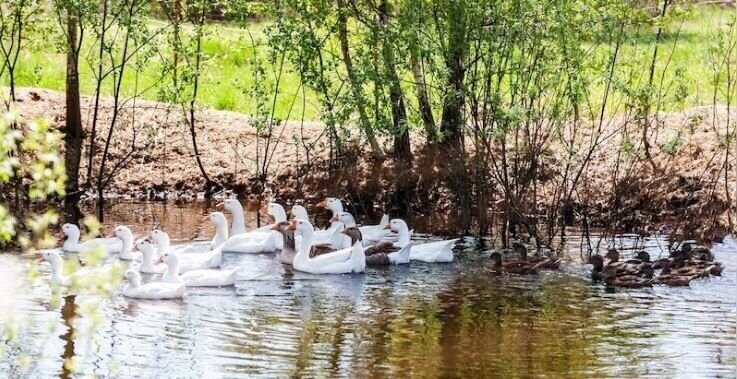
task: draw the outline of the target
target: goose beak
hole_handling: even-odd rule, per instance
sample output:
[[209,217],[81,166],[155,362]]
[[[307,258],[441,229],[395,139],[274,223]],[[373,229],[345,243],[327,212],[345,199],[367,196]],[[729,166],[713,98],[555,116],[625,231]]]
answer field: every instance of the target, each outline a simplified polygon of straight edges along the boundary
[[327,200],[328,199],[325,199],[316,205],[319,207],[327,208],[328,205]]
[[281,225],[278,223],[277,223],[270,229],[273,231],[280,231],[281,229]]
[[216,204],[215,208],[218,210],[223,210],[224,208],[224,202],[220,202]]
[[338,214],[334,215],[330,220],[330,222],[335,222],[339,221],[339,217]]
[[388,224],[382,229],[388,230],[392,230],[390,224]]
[[45,258],[44,260],[43,256],[39,257],[36,261],[36,262],[41,263],[45,262]]
[[269,215],[267,205],[263,205],[259,210],[259,213],[265,216]]
[[344,229],[339,233],[346,235],[348,235],[348,229]]
[[60,230],[55,234],[56,238],[59,238],[60,239],[65,237],[65,235],[62,230]]
[[110,233],[110,234],[105,237],[108,238],[116,238],[118,237],[114,234],[116,233]]
[[204,216],[203,216],[201,220],[202,222],[206,222],[209,221],[210,216],[208,215]]
[[292,230],[292,231],[296,230],[296,225],[297,225],[295,220],[292,220],[292,223],[291,221],[287,229],[288,230]]

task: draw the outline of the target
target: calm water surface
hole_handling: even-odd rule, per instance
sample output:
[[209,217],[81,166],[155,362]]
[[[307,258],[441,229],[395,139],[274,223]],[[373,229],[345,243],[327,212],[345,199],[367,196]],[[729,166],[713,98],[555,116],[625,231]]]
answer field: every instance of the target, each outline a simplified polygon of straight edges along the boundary
[[[735,377],[737,361],[736,331],[737,243],[732,236],[713,246],[717,259],[727,266],[721,278],[700,279],[687,288],[658,288],[609,292],[588,280],[586,267],[580,262],[578,247],[567,251],[572,261],[562,271],[533,277],[490,276],[480,268],[488,260],[489,251],[478,252],[470,239],[457,247],[457,261],[451,264],[421,264],[368,270],[364,275],[317,276],[295,272],[277,262],[272,255],[225,255],[224,268],[241,268],[235,289],[192,289],[183,301],[143,301],[114,296],[112,300],[69,298],[53,301],[44,280],[25,291],[21,319],[32,327],[20,334],[21,343],[0,350],[0,372],[10,377],[68,377],[63,361],[73,357],[78,372],[99,377],[223,378],[254,377],[618,377]],[[199,220],[211,208],[202,202],[180,206],[156,204],[120,204],[113,206],[105,224],[127,223],[140,235],[159,223],[177,240],[204,239],[213,231]],[[105,316],[96,321],[74,316],[74,305],[98,307]],[[662,238],[644,239],[644,247],[655,256],[662,255]],[[615,243],[626,248],[639,240],[624,235]],[[430,224],[415,228],[419,232],[432,231]],[[95,329],[92,339],[78,336]],[[50,268],[42,264],[40,273],[45,277]],[[249,212],[249,223],[256,216]]]

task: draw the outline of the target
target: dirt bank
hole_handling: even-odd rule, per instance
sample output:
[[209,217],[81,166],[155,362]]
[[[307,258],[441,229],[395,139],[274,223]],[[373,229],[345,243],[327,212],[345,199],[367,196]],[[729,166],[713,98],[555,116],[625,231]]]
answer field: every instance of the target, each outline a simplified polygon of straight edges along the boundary
[[[437,167],[436,152],[420,149],[422,139],[413,137],[416,159],[413,167],[397,170],[389,162],[377,163],[361,156],[369,150],[358,143],[359,135],[348,136],[341,169],[328,172],[326,163],[330,150],[324,125],[316,122],[288,122],[277,125],[271,131],[258,133],[247,115],[225,111],[202,110],[197,113],[197,141],[204,168],[213,181],[244,197],[257,197],[261,194],[282,199],[315,198],[329,193],[345,197],[369,212],[374,208],[382,210],[399,198],[408,198],[413,211],[443,215],[453,210],[453,198],[443,181],[433,175]],[[728,121],[737,119],[737,113],[709,107],[662,115],[659,120],[661,126],[651,140],[654,161],[660,169],[655,171],[643,157],[622,157],[623,133],[614,132],[598,146],[576,192],[575,203],[587,205],[586,218],[592,225],[605,224],[620,230],[640,230],[656,228],[663,224],[678,225],[688,219],[690,225],[681,232],[707,238],[721,235],[729,229],[729,195],[737,195],[735,158],[728,162],[725,181],[725,146]],[[204,180],[196,164],[190,132],[183,120],[183,109],[160,103],[138,100],[126,104],[113,134],[107,170],[123,162],[106,191],[112,196],[153,199],[189,199],[203,196]],[[62,93],[40,89],[19,89],[18,94],[20,115],[25,118],[48,118],[58,127],[64,123],[64,97]],[[100,155],[109,131],[111,100],[102,98],[102,115],[98,124],[96,156],[93,160],[93,177],[98,172]],[[550,154],[541,165],[548,168],[551,179],[561,175],[562,154]],[[543,199],[556,193],[555,180],[549,180],[539,189]],[[493,188],[489,206],[493,214],[499,198],[498,189]],[[90,98],[83,98],[83,117],[91,118]],[[619,131],[626,123],[613,120],[606,127]],[[442,216],[438,216],[440,222],[448,223],[449,232],[459,228]],[[81,172],[86,175],[88,162],[85,157]],[[261,180],[266,166],[266,182]],[[563,149],[553,143],[550,149]],[[582,212],[574,212],[579,219]]]

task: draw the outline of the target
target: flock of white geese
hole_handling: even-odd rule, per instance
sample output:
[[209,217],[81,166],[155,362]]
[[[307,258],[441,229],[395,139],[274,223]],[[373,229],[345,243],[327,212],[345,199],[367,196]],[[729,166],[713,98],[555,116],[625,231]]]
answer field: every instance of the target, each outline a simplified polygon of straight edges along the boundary
[[[291,209],[292,218],[290,222],[284,209],[279,203],[269,203],[260,210],[274,219],[274,223],[250,231],[246,230],[243,207],[239,201],[234,199],[225,200],[217,206],[232,215],[232,223],[229,228],[227,217],[220,211],[212,212],[207,218],[215,226],[215,235],[210,243],[191,243],[172,246],[168,234],[160,229],[153,229],[147,237],[136,240],[130,228],[123,225],[117,226],[111,236],[80,242],[80,229],[75,224],[63,224],[61,231],[67,237],[60,251],[70,254],[81,254],[95,250],[117,255],[120,260],[133,261],[126,273],[127,284],[121,292],[125,297],[147,299],[171,299],[184,297],[187,287],[218,287],[235,285],[237,268],[221,269],[223,253],[257,254],[274,253],[280,262],[292,266],[295,270],[313,274],[343,274],[364,272],[367,265],[409,264],[412,260],[432,263],[453,261],[454,239],[418,244],[411,243],[412,232],[404,221],[383,216],[379,224],[358,226],[353,216],[344,210],[341,200],[330,196],[319,204],[332,212],[331,226],[321,231],[314,228],[304,207],[296,204]],[[69,276],[63,273],[64,260],[58,250],[47,250],[41,257],[51,265],[50,281],[54,286],[69,287],[79,271]],[[141,273],[152,274],[152,280],[142,284]]]

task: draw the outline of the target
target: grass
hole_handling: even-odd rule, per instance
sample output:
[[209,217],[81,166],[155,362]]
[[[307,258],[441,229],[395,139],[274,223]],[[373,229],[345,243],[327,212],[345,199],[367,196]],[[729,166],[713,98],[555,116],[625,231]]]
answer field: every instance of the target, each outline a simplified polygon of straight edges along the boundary
[[[203,47],[207,56],[201,81],[201,90],[198,100],[200,106],[249,114],[254,113],[254,101],[249,91],[252,86],[273,84],[275,67],[268,65],[266,83],[257,83],[250,60],[254,55],[251,38],[255,40],[259,54],[265,57],[264,22],[251,24],[248,30],[217,24],[209,25]],[[659,47],[660,51],[655,77],[660,78],[663,68],[668,67],[664,77],[664,86],[670,93],[679,85],[685,89],[686,97],[679,102],[667,100],[665,110],[674,110],[711,103],[714,86],[708,60],[709,43],[719,27],[725,27],[728,20],[735,15],[735,9],[713,6],[703,6],[695,9],[694,13],[683,22],[677,20],[669,24]],[[59,52],[54,42],[33,41],[32,45],[23,52],[17,74],[17,85],[63,90],[65,83],[65,56]],[[288,66],[281,79],[275,114],[278,119],[300,119],[303,111],[307,120],[319,119],[318,99],[308,91],[304,109],[298,75]],[[142,95],[145,99],[160,100],[159,88],[156,84],[162,68],[160,61],[154,60],[136,73],[131,67],[128,71],[123,90],[126,95],[131,95],[135,92],[137,75],[137,90],[152,87]],[[622,48],[620,63],[642,67],[642,77],[652,54],[654,31],[644,31],[639,35],[632,38]],[[80,64],[81,74],[81,92],[85,95],[92,95],[94,91],[94,78],[91,66],[84,62]],[[102,91],[106,96],[113,93],[112,85],[107,82]],[[82,50],[83,54],[94,54],[94,47],[87,44]],[[414,92],[408,80],[406,93],[410,98]],[[1,77],[0,83],[5,84],[7,78]]]

